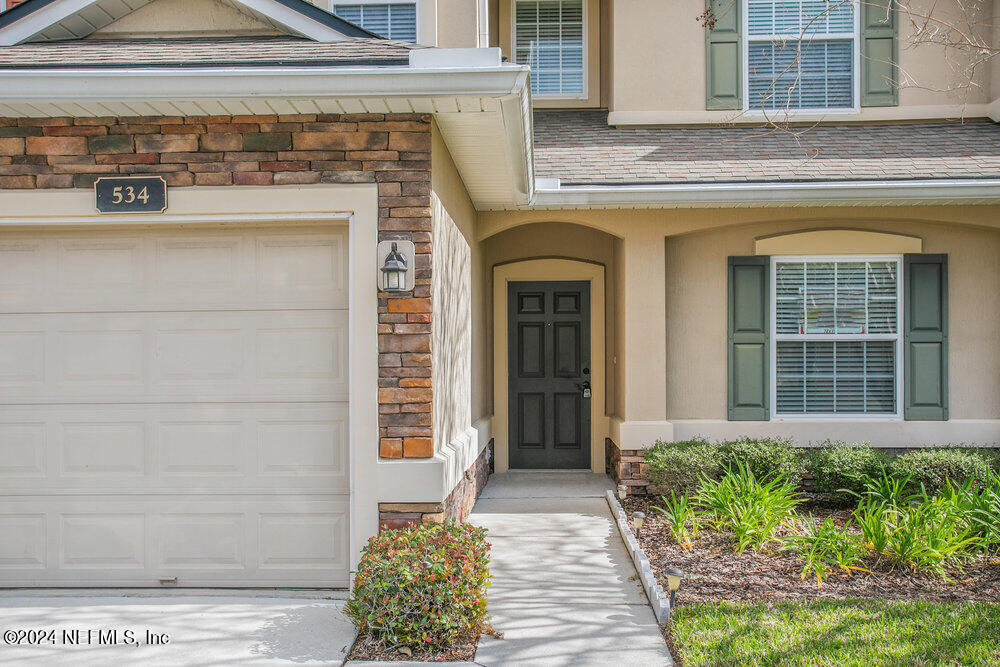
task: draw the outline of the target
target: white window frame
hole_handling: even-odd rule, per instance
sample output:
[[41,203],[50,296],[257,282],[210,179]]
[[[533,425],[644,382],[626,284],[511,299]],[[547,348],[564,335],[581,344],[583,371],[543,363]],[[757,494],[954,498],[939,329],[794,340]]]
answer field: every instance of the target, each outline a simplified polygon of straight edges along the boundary
[[[832,33],[804,40],[829,41],[851,39],[853,43],[852,99],[854,103],[853,107],[803,109],[786,107],[771,109],[749,108],[749,47],[750,43],[749,24],[749,0],[739,0],[742,4],[742,46],[741,63],[743,114],[760,117],[780,115],[841,114],[860,114],[861,72],[861,45],[860,22],[861,0],[852,0],[854,25],[852,33]],[[766,36],[755,36],[754,43],[764,42],[801,41],[788,39],[788,35],[772,35]]]
[[[904,388],[903,383],[903,283],[902,278],[903,256],[899,254],[886,255],[831,255],[771,256],[770,263],[769,306],[770,310],[769,356],[771,421],[799,421],[822,420],[852,421],[856,420],[877,421],[901,421],[903,417]],[[780,263],[813,262],[882,262],[893,261],[897,264],[896,334],[777,334],[777,300],[776,296],[777,276],[776,265]],[[777,342],[782,341],[849,341],[853,340],[870,341],[895,340],[895,413],[777,413]]]
[[331,13],[335,13],[335,7],[338,5],[378,5],[401,4],[410,4],[415,5],[415,43],[420,44],[422,39],[421,22],[422,4],[424,0],[329,0],[328,9]]
[[[582,93],[569,95],[559,94],[538,94],[532,93],[532,98],[540,100],[589,100],[590,52],[589,48],[590,38],[589,0],[581,0],[582,12],[583,83]],[[510,61],[516,63],[517,44],[516,39],[517,17],[516,6],[519,0],[510,0]]]

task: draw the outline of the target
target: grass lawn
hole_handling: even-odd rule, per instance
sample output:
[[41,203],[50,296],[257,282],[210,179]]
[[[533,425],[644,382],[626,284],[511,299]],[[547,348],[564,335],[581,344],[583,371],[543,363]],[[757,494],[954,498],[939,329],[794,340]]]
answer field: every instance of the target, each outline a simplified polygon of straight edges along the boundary
[[685,666],[729,664],[772,665],[941,665],[965,664],[986,665],[1000,663],[1000,605],[985,603],[886,602],[874,600],[813,600],[770,603],[698,603],[677,606],[671,621],[671,635]]

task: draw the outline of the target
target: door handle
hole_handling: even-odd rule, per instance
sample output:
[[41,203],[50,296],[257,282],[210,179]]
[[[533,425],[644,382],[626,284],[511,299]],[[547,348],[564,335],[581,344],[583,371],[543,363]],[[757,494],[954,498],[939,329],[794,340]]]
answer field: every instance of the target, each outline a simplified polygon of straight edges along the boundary
[[591,398],[592,393],[591,389],[591,385],[589,381],[585,381],[582,384],[577,382],[576,386],[581,390],[583,398],[587,399]]

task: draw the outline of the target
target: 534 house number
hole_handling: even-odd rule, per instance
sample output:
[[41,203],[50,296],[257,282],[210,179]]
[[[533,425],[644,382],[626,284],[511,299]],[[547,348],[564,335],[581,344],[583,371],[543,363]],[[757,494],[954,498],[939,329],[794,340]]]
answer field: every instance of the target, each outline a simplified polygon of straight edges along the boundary
[[149,200],[148,186],[143,186],[137,193],[135,187],[131,186],[117,186],[112,189],[112,195],[111,200],[113,204],[130,204],[139,199],[143,204],[147,204]]
[[95,183],[96,208],[103,213],[161,213],[167,208],[165,180],[159,176],[128,176],[126,177],[100,177]]

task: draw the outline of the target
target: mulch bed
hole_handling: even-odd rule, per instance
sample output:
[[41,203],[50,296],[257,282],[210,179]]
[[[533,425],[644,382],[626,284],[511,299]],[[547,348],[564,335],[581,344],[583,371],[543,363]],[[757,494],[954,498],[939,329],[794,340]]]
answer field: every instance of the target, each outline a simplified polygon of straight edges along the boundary
[[388,647],[367,637],[358,636],[346,660],[394,661],[446,662],[451,661],[473,661],[478,644],[478,637],[462,640],[445,650],[432,652],[422,651],[415,651],[409,654],[397,648]]
[[[863,564],[872,573],[857,572],[851,573],[833,572],[819,588],[814,577],[801,580],[802,562],[794,553],[777,551],[735,553],[730,541],[725,535],[704,528],[690,550],[682,549],[652,506],[660,498],[646,497],[629,497],[623,504],[629,517],[636,511],[644,511],[646,518],[639,540],[662,586],[667,587],[665,569],[672,566],[680,568],[687,576],[677,594],[678,605],[688,602],[751,602],[795,599],[836,598],[872,598],[885,600],[976,601],[996,602],[1000,596],[1000,564],[983,557],[969,562],[961,573],[952,573],[953,584],[933,574],[921,574],[871,558]],[[798,508],[799,515],[820,518],[831,516],[840,524],[846,524],[851,514],[850,510],[831,507],[813,500]]]

